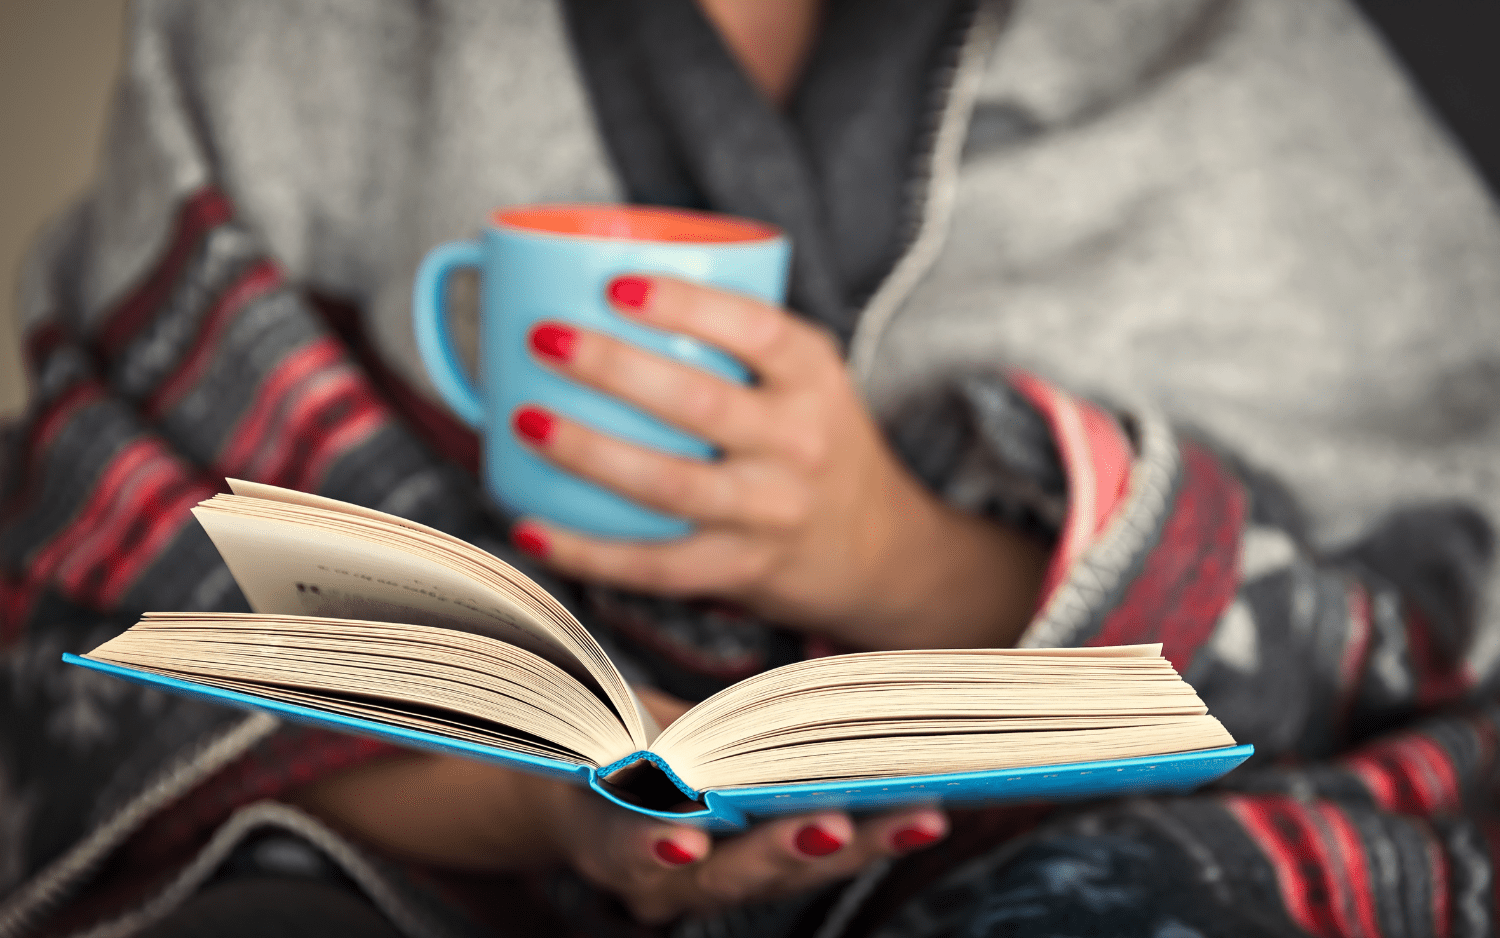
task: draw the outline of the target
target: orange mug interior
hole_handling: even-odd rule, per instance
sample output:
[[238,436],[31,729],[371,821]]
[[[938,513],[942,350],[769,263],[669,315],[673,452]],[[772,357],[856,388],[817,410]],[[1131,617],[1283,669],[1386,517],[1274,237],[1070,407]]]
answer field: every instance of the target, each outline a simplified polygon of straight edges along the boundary
[[781,236],[779,229],[768,224],[721,214],[662,207],[619,205],[548,204],[497,209],[492,216],[492,222],[498,227],[541,232],[565,236],[641,241],[712,243],[727,243],[761,241]]

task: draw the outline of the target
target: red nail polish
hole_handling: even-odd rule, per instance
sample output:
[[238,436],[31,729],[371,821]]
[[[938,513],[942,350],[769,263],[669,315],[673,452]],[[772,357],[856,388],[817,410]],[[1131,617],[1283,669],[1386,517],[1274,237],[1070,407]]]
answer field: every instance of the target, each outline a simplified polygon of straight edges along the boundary
[[525,553],[537,558],[545,558],[549,551],[549,545],[545,535],[538,530],[529,526],[522,525],[514,529],[511,533],[511,540],[513,545]]
[[523,407],[515,412],[513,419],[514,428],[518,435],[537,445],[544,445],[549,442],[555,429],[555,419],[547,412],[531,407]]
[[935,842],[940,838],[939,834],[917,828],[907,828],[894,833],[892,840],[895,847],[898,851],[904,852],[911,851]]
[[837,839],[816,825],[809,825],[800,829],[795,838],[795,845],[800,852],[809,856],[818,857],[826,856],[836,852],[842,848],[843,842]]
[[578,336],[575,330],[565,326],[550,323],[537,326],[530,334],[530,344],[536,352],[546,358],[565,363],[572,360]]
[[667,839],[657,840],[653,848],[656,855],[663,861],[674,866],[685,865],[694,861],[694,856],[672,841]]
[[645,305],[651,290],[651,282],[645,278],[636,276],[622,276],[613,280],[608,289],[608,295],[616,305],[634,310],[640,309]]

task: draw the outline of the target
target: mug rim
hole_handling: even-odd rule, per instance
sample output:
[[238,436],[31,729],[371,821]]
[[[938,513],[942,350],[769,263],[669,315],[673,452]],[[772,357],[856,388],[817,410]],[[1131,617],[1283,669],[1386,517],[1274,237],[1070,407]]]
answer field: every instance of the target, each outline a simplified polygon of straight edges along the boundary
[[720,213],[673,207],[606,203],[538,203],[497,208],[490,215],[490,223],[495,229],[569,240],[598,240],[614,242],[714,244],[746,244],[773,241],[784,237],[781,229],[768,223]]

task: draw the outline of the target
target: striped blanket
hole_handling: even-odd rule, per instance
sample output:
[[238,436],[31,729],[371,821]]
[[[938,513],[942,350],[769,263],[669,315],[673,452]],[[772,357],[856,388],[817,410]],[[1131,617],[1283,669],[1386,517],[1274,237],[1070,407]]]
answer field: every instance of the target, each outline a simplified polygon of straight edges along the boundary
[[[949,842],[878,872],[884,888],[837,892],[796,908],[802,926],[891,935],[1090,932],[1473,936],[1495,932],[1497,829],[1489,823],[1500,721],[1488,678],[1466,666],[1492,535],[1477,514],[1454,504],[1405,509],[1343,552],[1318,554],[1307,545],[1294,500],[1274,482],[1206,441],[1177,434],[1155,414],[1107,411],[1028,375],[965,374],[909,403],[887,429],[913,473],[952,501],[1052,539],[1058,545],[1043,604],[1024,640],[1032,644],[1158,643],[1238,740],[1257,744],[1258,759],[1203,795],[1053,811],[1040,807],[959,815]],[[312,819],[255,806],[388,751],[383,745],[248,717],[62,667],[59,654],[89,649],[150,609],[245,609],[243,600],[188,508],[234,476],[302,489],[401,514],[462,536],[528,569],[560,593],[637,676],[697,697],[753,671],[827,649],[727,610],[558,584],[506,547],[504,518],[486,505],[474,480],[475,441],[370,356],[347,307],[292,287],[218,191],[205,187],[181,204],[173,238],[128,296],[88,324],[61,308],[26,338],[35,404],[7,436],[0,575],[0,933],[148,922],[209,877],[235,819],[253,811],[315,839],[331,836]],[[433,880],[387,865],[348,862],[346,872],[412,933],[461,932],[474,911],[448,908]],[[569,912],[580,933],[600,928],[584,903]]]

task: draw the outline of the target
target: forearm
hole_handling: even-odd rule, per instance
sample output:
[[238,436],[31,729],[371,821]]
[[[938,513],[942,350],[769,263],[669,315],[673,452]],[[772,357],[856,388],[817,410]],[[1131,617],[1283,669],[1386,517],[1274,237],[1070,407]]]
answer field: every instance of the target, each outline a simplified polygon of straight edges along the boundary
[[333,825],[386,852],[441,866],[483,872],[519,872],[548,868],[564,862],[553,836],[555,818],[569,792],[567,784],[469,760],[416,753],[412,753],[362,766],[319,781],[298,792],[290,801]]
[[[289,800],[339,828],[389,852],[442,866],[485,872],[521,872],[560,866],[569,859],[560,833],[578,820],[580,803],[596,796],[571,784],[461,758],[410,752],[333,775],[307,786]],[[635,690],[659,725],[665,728],[690,707],[689,703],[643,685]]]
[[855,646],[875,649],[1012,647],[1033,615],[1049,555],[1047,547],[1025,534],[948,506],[922,490],[911,496],[914,505],[888,535],[890,546],[877,578],[880,591],[871,590],[872,604],[858,616],[829,629],[832,635]]

